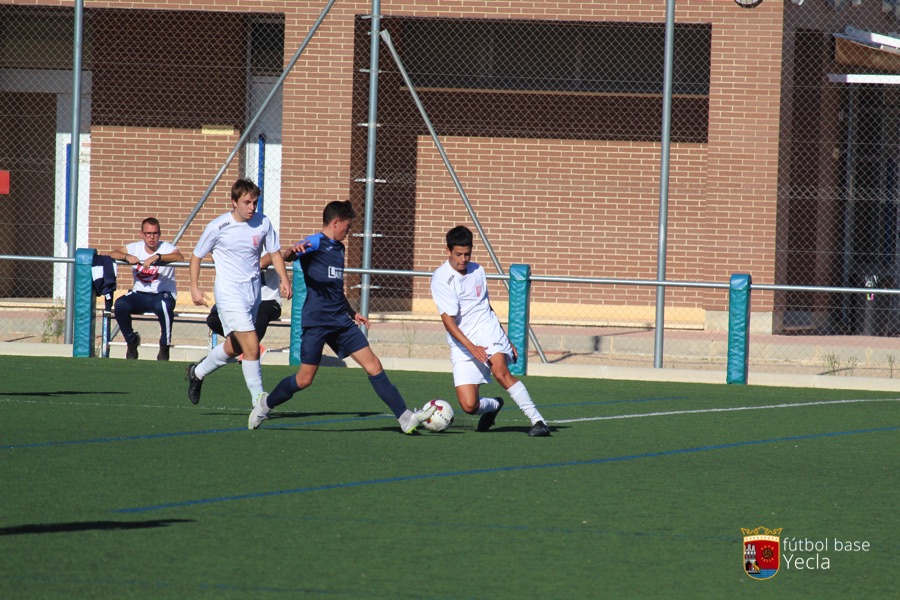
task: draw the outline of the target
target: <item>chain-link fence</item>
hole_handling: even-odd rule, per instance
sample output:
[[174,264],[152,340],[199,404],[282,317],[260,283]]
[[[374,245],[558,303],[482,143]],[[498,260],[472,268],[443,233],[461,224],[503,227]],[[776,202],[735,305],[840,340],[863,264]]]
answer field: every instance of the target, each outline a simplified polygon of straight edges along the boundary
[[[324,201],[349,197],[357,208],[356,234],[349,246],[348,267],[363,267],[363,239],[372,236],[372,269],[431,271],[445,259],[444,232],[456,224],[481,225],[474,259],[494,273],[510,264],[525,263],[540,275],[654,280],[657,276],[665,27],[663,2],[599,3],[538,2],[514,15],[483,1],[445,8],[438,0],[414,5],[382,1],[381,30],[389,33],[398,61],[382,42],[379,68],[376,183],[366,182],[372,22],[367,1],[339,4],[253,130],[222,181],[246,175],[263,187],[262,207],[288,241],[317,230]],[[895,288],[900,279],[896,250],[900,144],[897,2],[781,1],[766,0],[751,11],[727,1],[681,3],[676,7],[666,249],[667,280],[725,282],[734,272],[750,272],[756,282],[837,288]],[[109,3],[85,9],[77,244],[106,251],[137,239],[141,218],[156,215],[166,240],[179,230],[271,90],[324,4],[272,8],[263,2],[209,3],[187,11],[168,2]],[[0,255],[65,256],[69,247],[67,217],[74,13],[70,6],[24,6],[0,3],[0,170],[10,171],[12,185],[0,216]],[[896,295],[774,290],[754,294],[752,358],[769,370],[893,374],[892,339],[899,327]],[[550,362],[651,366],[657,290],[649,286],[536,283],[530,311],[535,333]],[[354,302],[369,293],[373,344],[398,355],[440,354],[444,335],[433,309],[426,278],[374,275],[370,290],[360,290],[361,276],[349,274],[348,293]],[[719,367],[724,364],[728,295],[717,289],[666,289],[666,366]],[[6,309],[59,312],[65,290],[65,266],[0,259],[0,297]],[[228,209],[227,193],[217,189],[178,244],[187,257],[206,222]],[[372,231],[362,231],[367,185],[375,185]],[[490,289],[498,312],[507,299],[501,282]],[[473,209],[469,212],[444,160],[446,156]]]

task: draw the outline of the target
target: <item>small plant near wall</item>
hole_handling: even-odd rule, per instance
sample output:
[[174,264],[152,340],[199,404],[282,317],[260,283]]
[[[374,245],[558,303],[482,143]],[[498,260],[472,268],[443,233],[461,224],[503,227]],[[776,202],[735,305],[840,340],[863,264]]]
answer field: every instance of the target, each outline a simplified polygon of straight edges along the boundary
[[42,332],[41,339],[42,343],[59,343],[62,337],[64,328],[64,305],[61,298],[57,298],[52,306],[47,309],[45,313],[45,318],[42,325]]

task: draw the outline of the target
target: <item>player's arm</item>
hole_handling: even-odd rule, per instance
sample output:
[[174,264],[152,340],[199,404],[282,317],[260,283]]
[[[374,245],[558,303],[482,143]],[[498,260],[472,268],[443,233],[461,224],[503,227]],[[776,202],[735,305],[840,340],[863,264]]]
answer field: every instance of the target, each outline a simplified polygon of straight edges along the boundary
[[192,253],[191,255],[189,267],[190,287],[191,297],[194,304],[198,306],[208,306],[208,299],[206,295],[199,287],[200,266],[203,259]]
[[298,255],[318,250],[321,238],[321,235],[317,233],[309,236],[303,240],[300,241],[291,248],[292,252]]
[[345,309],[347,313],[354,322],[356,324],[359,326],[369,327],[369,320],[365,316],[360,313],[356,312],[350,305],[348,299],[344,296]]
[[179,262],[184,260],[183,254],[175,247],[166,252],[158,252],[144,260],[144,266],[147,267],[157,263],[162,263]]
[[118,260],[127,262],[131,265],[137,264],[139,261],[136,256],[129,254],[126,246],[123,246],[118,249],[110,251],[107,255],[116,260]]
[[286,299],[291,299],[292,295],[292,286],[288,278],[282,253],[280,249],[266,254],[266,256],[274,268],[280,279],[279,290],[282,297]]
[[469,351],[475,359],[485,364],[489,358],[484,347],[478,346],[471,342],[458,326],[454,317],[444,312],[441,316],[442,323],[449,334]]
[[[510,340],[510,344],[513,353],[512,357],[514,364],[518,359],[518,352],[514,344]],[[498,317],[497,319],[498,323],[501,329],[506,333],[506,331]],[[496,313],[491,305],[489,304],[490,311],[496,319]]]

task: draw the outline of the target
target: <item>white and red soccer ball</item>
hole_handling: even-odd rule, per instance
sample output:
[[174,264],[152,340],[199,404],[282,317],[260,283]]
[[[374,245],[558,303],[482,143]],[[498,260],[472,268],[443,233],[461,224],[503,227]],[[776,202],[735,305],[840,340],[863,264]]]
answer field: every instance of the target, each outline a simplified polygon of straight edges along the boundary
[[431,417],[422,424],[427,430],[433,432],[441,432],[445,431],[452,425],[454,418],[454,411],[451,405],[447,401],[440,399],[435,399],[428,402],[425,406],[426,409],[431,406],[435,406],[436,409]]

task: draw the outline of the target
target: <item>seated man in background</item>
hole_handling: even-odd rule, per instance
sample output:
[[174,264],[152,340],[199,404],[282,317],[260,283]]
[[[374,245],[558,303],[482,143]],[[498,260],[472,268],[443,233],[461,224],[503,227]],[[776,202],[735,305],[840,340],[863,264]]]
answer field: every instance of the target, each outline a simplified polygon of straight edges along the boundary
[[161,231],[159,221],[151,216],[141,222],[142,239],[107,253],[112,258],[130,263],[134,282],[132,289],[114,303],[114,316],[127,344],[126,359],[137,359],[141,338],[132,326],[132,315],[151,312],[157,316],[161,331],[157,360],[169,361],[172,336],[172,319],[176,302],[175,268],[163,264],[183,261],[183,255],[175,245],[160,240]]

